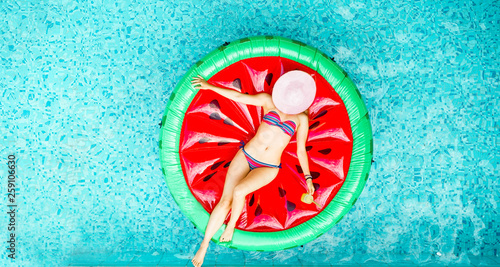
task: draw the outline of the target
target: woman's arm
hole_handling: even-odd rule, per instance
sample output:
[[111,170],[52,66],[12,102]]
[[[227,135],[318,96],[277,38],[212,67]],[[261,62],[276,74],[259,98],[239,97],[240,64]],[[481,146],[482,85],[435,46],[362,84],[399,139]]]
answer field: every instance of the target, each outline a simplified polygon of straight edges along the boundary
[[221,88],[210,84],[203,78],[199,74],[198,77],[193,77],[192,84],[195,88],[207,90],[211,90],[225,97],[238,102],[245,104],[257,106],[269,106],[269,101],[273,101],[270,95],[266,93],[261,93],[253,95],[244,94],[233,90]]
[[[308,160],[308,155],[305,146],[307,139],[309,127],[309,122],[308,115],[303,113],[299,115],[299,126],[297,130],[297,156],[302,169],[305,176],[310,175]],[[306,182],[308,186],[308,193],[312,195],[314,192],[314,187],[311,179],[307,179]]]

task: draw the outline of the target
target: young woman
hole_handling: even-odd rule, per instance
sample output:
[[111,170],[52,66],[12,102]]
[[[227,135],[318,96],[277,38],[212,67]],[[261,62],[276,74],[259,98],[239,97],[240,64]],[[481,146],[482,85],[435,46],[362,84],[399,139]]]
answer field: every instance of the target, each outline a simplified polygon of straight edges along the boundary
[[[309,88],[308,97],[301,96],[302,92],[288,88],[287,96],[291,95],[295,98],[291,102],[303,101],[299,106],[306,107],[297,114],[287,114],[279,110],[288,110],[282,100],[276,101],[276,89],[272,96],[266,93],[260,93],[253,95],[244,94],[230,89],[225,89],[211,85],[200,76],[194,77],[191,84],[201,90],[211,90],[227,98],[244,104],[262,107],[265,115],[255,135],[246,145],[242,142],[241,149],[237,152],[228,169],[221,199],[212,212],[207,225],[204,238],[196,254],[192,260],[193,266],[198,267],[202,265],[210,240],[222,225],[229,211],[232,210],[231,218],[225,230],[220,237],[220,242],[231,242],[236,223],[243,209],[246,195],[270,183],[277,175],[281,166],[281,155],[295,133],[297,134],[297,156],[305,177],[308,188],[308,193],[312,195],[315,191],[310,173],[305,145],[309,131],[308,115],[304,113],[311,104],[316,90],[313,79],[307,73],[303,72],[313,83],[314,88]],[[284,78],[286,74],[279,78]]]

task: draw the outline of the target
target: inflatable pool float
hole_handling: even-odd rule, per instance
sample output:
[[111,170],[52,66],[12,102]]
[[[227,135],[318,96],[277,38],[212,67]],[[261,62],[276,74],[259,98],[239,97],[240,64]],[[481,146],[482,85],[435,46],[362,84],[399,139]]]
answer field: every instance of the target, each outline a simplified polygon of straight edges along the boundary
[[222,226],[211,240],[222,246],[246,250],[271,251],[293,248],[308,242],[320,236],[341,220],[357,200],[366,182],[371,164],[373,145],[371,128],[367,110],[359,92],[354,83],[336,63],[322,52],[301,42],[277,36],[257,36],[226,43],[207,55],[187,71],[170,96],[161,124],[159,147],[161,166],[168,188],[180,209],[203,235],[211,213],[222,195],[226,172],[231,160],[239,149],[240,141],[248,142],[254,135],[262,120],[262,108],[243,104],[229,100],[210,90],[198,90],[191,85],[192,77],[200,75],[213,85],[250,94],[266,92],[271,94],[274,84],[279,77],[288,71],[297,70],[305,71],[315,79],[317,88],[316,97],[309,109],[310,126],[306,147],[309,157],[309,164],[315,188],[314,199],[308,198],[306,183],[296,153],[296,134],[292,138],[281,158],[282,168],[276,178],[269,184],[247,195],[245,205],[236,225],[231,243],[218,241],[229,220],[231,211],[227,216]]

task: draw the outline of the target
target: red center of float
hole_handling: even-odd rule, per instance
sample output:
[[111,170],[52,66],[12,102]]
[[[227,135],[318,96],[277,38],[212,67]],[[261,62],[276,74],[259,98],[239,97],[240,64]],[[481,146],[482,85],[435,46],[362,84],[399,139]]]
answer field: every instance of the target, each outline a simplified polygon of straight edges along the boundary
[[[239,61],[225,68],[210,78],[209,83],[224,88],[236,90],[243,93],[254,94],[262,92],[272,93],[273,85],[281,75],[292,70],[302,70],[312,75],[316,82],[317,91],[315,100],[309,109],[309,132],[306,148],[309,158],[309,166],[315,188],[314,200],[319,206],[313,203],[307,204],[300,200],[302,195],[307,192],[307,186],[296,153],[296,132],[281,156],[282,169],[272,182],[246,196],[246,203],[236,225],[236,229],[258,232],[273,232],[292,228],[308,220],[321,212],[331,201],[343,184],[349,168],[352,152],[352,133],[347,111],[342,100],[327,81],[315,71],[295,61],[279,57],[257,57]],[[179,151],[182,169],[188,186],[194,196],[207,212],[211,214],[222,195],[227,171],[230,163],[239,149],[240,141],[247,143],[255,134],[264,116],[262,107],[247,105],[232,101],[209,90],[200,90],[194,98],[186,112],[182,128]],[[228,224],[231,213],[230,211],[223,223]]]

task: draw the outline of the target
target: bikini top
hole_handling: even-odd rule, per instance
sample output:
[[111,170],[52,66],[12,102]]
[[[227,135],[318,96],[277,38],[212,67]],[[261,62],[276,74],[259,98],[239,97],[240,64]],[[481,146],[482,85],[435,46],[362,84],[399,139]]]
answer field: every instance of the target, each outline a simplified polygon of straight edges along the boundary
[[296,125],[293,121],[289,120],[284,122],[282,122],[278,113],[274,111],[269,111],[263,118],[263,122],[266,122],[267,124],[276,126],[280,128],[287,134],[292,137],[295,131]]

